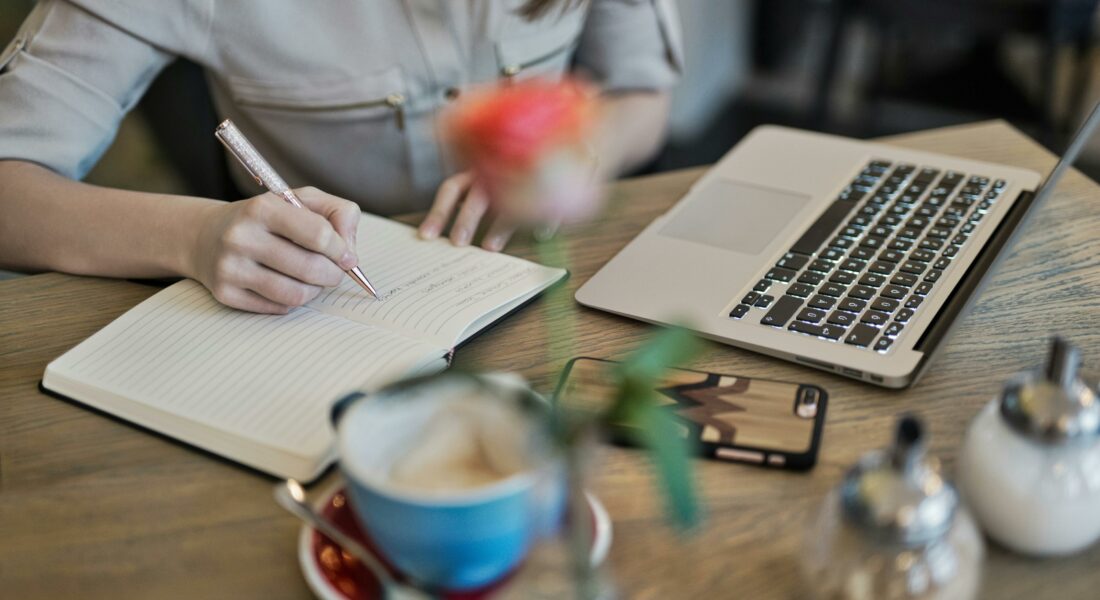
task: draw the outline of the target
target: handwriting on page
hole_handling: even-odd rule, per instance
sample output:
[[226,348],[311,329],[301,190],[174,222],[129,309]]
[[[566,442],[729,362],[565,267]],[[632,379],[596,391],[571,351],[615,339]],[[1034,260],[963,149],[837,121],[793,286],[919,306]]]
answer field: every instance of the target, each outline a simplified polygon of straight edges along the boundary
[[367,383],[381,384],[413,371],[427,359],[440,357],[440,349],[381,330],[303,307],[283,317],[245,313],[221,306],[200,284],[189,282],[172,287],[180,291],[158,303],[131,311],[87,341],[87,346],[63,369],[90,383],[173,414],[278,447],[319,451],[329,442],[328,407],[337,397]]
[[413,229],[397,223],[364,214],[359,233],[360,265],[386,298],[382,303],[364,293],[350,281],[327,290],[310,306],[362,322],[384,326],[447,346],[451,345],[474,321],[551,277],[551,270],[507,255],[489,253],[473,247],[457,248],[444,240],[428,242],[418,240]]

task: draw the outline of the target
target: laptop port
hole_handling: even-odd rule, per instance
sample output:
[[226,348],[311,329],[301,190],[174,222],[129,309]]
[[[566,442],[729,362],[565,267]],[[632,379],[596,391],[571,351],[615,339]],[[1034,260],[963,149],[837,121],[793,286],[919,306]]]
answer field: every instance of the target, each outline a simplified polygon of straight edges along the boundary
[[854,369],[848,368],[842,368],[842,371],[845,375],[858,378],[862,378],[863,374],[862,371]]

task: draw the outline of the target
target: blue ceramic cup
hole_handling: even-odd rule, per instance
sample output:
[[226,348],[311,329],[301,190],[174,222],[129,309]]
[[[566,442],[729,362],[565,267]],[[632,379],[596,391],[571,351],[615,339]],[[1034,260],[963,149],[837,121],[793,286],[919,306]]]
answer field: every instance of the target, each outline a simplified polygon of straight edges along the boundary
[[[522,561],[533,542],[555,530],[561,520],[565,496],[562,471],[544,439],[546,402],[514,379],[451,374],[401,383],[372,394],[354,394],[340,401],[333,412],[340,464],[357,518],[388,561],[420,583],[447,590],[469,590],[488,585],[510,572]],[[426,437],[468,436],[492,436],[492,448],[484,451],[508,465],[499,476],[475,485],[450,488],[443,481],[454,477],[454,472],[436,472],[438,476],[413,483],[400,479],[403,461],[411,460]],[[466,446],[466,438],[450,440],[453,445]]]

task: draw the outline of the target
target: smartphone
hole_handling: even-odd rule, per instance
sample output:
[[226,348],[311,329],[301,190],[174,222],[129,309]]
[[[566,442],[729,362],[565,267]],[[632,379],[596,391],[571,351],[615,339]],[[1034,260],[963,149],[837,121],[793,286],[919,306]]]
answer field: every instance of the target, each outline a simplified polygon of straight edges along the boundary
[[[702,455],[710,458],[792,470],[807,470],[815,465],[823,428],[828,398],[826,390],[817,385],[782,382],[675,368],[668,370],[656,388],[655,396],[682,426],[683,434],[694,439]],[[555,393],[555,400],[572,406],[598,409],[610,402],[615,382],[615,361],[582,357],[573,359],[567,364]],[[612,441],[628,445],[632,437],[626,425],[613,425]]]

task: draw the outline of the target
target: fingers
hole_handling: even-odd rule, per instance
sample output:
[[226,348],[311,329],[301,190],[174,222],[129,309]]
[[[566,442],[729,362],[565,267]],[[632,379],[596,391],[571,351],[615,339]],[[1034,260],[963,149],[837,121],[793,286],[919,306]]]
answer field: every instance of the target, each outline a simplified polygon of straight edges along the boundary
[[301,282],[316,286],[333,287],[339,285],[345,276],[344,272],[334,263],[325,256],[307,250],[278,236],[266,232],[258,241],[257,247],[249,252],[255,261],[275,271],[285,274]]
[[319,286],[307,284],[256,263],[252,263],[244,269],[240,280],[243,288],[253,292],[272,303],[292,307],[304,305],[317,296],[324,289]]
[[355,251],[358,224],[361,216],[361,210],[358,204],[311,187],[297,188],[295,191],[304,205],[312,211],[326,218],[340,235],[349,245],[353,252]]
[[223,304],[241,310],[265,314],[288,314],[290,307],[273,302],[247,289],[231,287],[215,294],[216,299]]
[[453,243],[458,246],[468,245],[473,237],[482,218],[489,208],[489,199],[480,186],[470,186],[460,210],[451,229],[450,238]]
[[342,270],[346,270],[358,264],[358,260],[345,240],[325,217],[310,210],[303,210],[293,206],[272,195],[268,194],[250,200],[247,209],[250,217],[263,223],[270,231],[287,239],[307,250],[322,254],[339,266]]
[[503,249],[516,230],[516,226],[514,222],[504,217],[497,217],[492,224],[486,233],[482,242],[482,248],[490,251],[497,252]]
[[463,172],[447,178],[438,188],[432,207],[419,228],[419,235],[424,239],[434,239],[440,235],[453,213],[460,200],[465,197],[473,181],[473,174],[469,172]]

